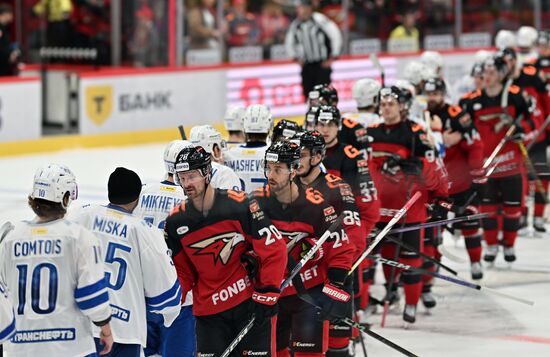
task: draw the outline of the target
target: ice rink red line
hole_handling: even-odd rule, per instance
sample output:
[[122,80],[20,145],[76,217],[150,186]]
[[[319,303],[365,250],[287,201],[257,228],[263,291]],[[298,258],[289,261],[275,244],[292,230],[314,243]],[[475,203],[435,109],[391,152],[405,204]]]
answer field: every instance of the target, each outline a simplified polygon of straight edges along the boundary
[[550,338],[543,337],[529,336],[518,335],[514,336],[507,336],[499,337],[499,339],[504,340],[513,341],[517,341],[535,343],[550,345]]

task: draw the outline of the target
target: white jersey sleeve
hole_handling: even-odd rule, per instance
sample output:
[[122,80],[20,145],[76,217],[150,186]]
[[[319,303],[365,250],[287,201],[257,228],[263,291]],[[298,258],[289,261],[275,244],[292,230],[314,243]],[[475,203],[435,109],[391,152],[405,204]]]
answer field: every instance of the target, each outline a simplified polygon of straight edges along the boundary
[[28,222],[17,223],[14,230],[8,234],[0,246],[0,279],[4,280],[9,290],[9,298],[16,312],[17,331],[5,348],[8,355],[21,356],[80,356],[95,353],[96,349],[93,337],[91,319],[98,322],[109,319],[111,313],[109,296],[105,286],[104,266],[101,260],[100,251],[97,239],[85,229],[64,219],[44,223]]
[[157,228],[163,231],[165,221],[172,209],[180,205],[186,197],[181,187],[173,183],[166,181],[162,181],[164,182],[148,184],[143,187],[139,200],[139,202],[133,214],[138,217],[144,220],[152,226]]
[[358,112],[354,113],[350,112],[342,115],[343,118],[346,118],[351,119],[357,122],[366,128],[373,125],[382,123],[383,119],[377,114],[376,113]]
[[169,327],[179,314],[181,309],[182,292],[175,268],[171,258],[171,252],[166,245],[163,235],[158,231],[150,228],[143,224],[140,226],[136,226],[137,234],[139,238],[142,273],[144,284],[145,300],[149,311],[155,313],[164,315],[164,326]]
[[[72,218],[77,222],[90,229],[100,241],[102,253],[105,264],[106,277],[112,309],[111,329],[113,334],[114,341],[118,343],[146,345],[146,305],[155,305],[157,311],[165,315],[166,324],[171,323],[173,319],[171,314],[175,303],[179,312],[180,300],[176,302],[172,293],[176,279],[175,269],[167,258],[167,247],[161,248],[164,243],[162,233],[156,228],[152,228],[144,221],[124,211],[118,207],[110,205],[106,207],[100,206],[91,206],[81,212],[80,216]],[[155,276],[147,273],[147,268],[154,272]],[[98,336],[99,330],[95,329],[94,334]],[[162,299],[162,305],[155,304]],[[154,248],[154,244],[158,244],[158,248]],[[162,254],[156,254],[160,250]]]
[[269,146],[265,145],[256,147],[249,147],[242,145],[228,150],[224,156],[225,160],[225,165],[232,169],[237,174],[241,181],[243,190],[249,193],[266,185],[267,181],[264,175],[264,160],[265,152]]
[[237,175],[232,169],[228,167],[212,161],[212,176],[211,183],[214,188],[224,189],[239,190],[239,191],[243,190],[242,183]]
[[7,294],[7,290],[4,284],[2,283],[0,277],[0,344],[9,339],[13,336],[16,330],[16,323],[13,308],[8,298]]

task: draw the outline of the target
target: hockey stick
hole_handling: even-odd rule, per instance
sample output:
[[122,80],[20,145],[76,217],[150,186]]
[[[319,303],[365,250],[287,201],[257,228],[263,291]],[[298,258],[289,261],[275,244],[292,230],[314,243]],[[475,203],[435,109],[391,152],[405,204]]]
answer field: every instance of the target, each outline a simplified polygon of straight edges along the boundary
[[[499,153],[505,145],[510,137],[512,136],[516,129],[515,125],[511,125],[505,135],[501,140],[497,146],[495,148],[491,154],[486,160],[483,165],[482,169],[488,171],[489,166],[491,165]],[[491,174],[486,174],[487,178]]]
[[477,284],[466,281],[458,278],[437,273],[414,267],[410,265],[405,264],[383,258],[380,256],[369,256],[369,258],[378,262],[391,266],[405,270],[411,271],[423,275],[429,275],[445,280],[449,282],[469,288],[481,291],[486,291],[495,295],[519,302],[525,304],[533,306],[534,305],[534,301],[529,300],[514,296],[510,294],[504,293],[494,289]]
[[548,198],[546,192],[542,183],[530,158],[527,150],[523,142],[517,142],[519,148],[521,152],[524,157],[524,162],[527,169],[533,176],[535,185],[537,189],[541,194],[546,204],[548,204]]
[[394,238],[390,235],[388,235],[387,238],[388,239],[398,245],[399,245],[409,251],[414,253],[446,270],[450,273],[456,276],[459,274],[456,271],[435,259],[431,257],[411,246],[403,242],[398,239]]
[[183,125],[179,125],[178,128],[180,135],[182,140],[187,140],[187,139]]
[[489,216],[489,213],[481,213],[468,216],[458,217],[430,222],[418,224],[418,225],[400,228],[393,229],[388,233],[392,234],[411,231],[417,230],[425,228],[430,228],[445,225],[461,222],[475,220],[485,218]]
[[380,242],[388,233],[391,229],[405,214],[412,206],[422,195],[421,191],[417,191],[413,196],[397,213],[377,236],[371,244],[363,253],[357,260],[353,265],[348,275],[351,275],[352,273],[361,263],[374,249]]
[[[288,276],[283,282],[280,289],[281,292],[291,283],[293,278],[298,274],[301,269],[313,256],[325,241],[331,236],[333,231],[339,226],[342,217],[340,214],[337,218],[317,241],[291,271]],[[253,315],[245,326],[228,346],[220,357],[228,357],[230,354],[248,333],[252,328],[256,319],[254,315]]]
[[375,53],[371,53],[370,58],[371,61],[374,67],[378,70],[380,74],[381,84],[382,87],[385,87],[385,74],[384,69]]
[[0,227],[0,245],[4,239],[10,231],[14,229],[15,227],[11,222],[7,221]]
[[531,141],[527,146],[527,151],[531,151],[530,150],[536,143],[540,137],[545,131],[546,129],[550,124],[550,115],[548,115],[542,126],[538,129],[537,133]]

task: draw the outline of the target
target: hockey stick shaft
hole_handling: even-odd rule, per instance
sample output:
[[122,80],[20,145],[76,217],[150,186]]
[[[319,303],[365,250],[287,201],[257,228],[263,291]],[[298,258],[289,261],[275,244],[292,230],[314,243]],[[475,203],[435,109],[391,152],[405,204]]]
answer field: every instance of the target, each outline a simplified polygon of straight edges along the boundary
[[179,125],[178,128],[178,130],[180,134],[182,140],[187,140],[187,139],[183,125]]
[[424,223],[417,225],[393,229],[388,233],[392,234],[411,231],[422,229],[435,227],[445,225],[467,221],[475,220],[485,218],[486,218],[490,215],[487,213],[479,213],[481,214],[468,215],[470,216],[457,217],[449,219],[435,221],[431,222]]
[[381,82],[382,87],[385,87],[385,72],[383,67],[379,61],[378,56],[374,53],[373,52],[370,56],[370,59],[374,67],[378,70],[380,74]]
[[525,163],[525,165],[528,171],[529,172],[533,175],[536,188],[538,189],[541,194],[546,204],[548,201],[546,191],[539,177],[538,176],[535,168],[532,161],[529,156],[528,151],[522,141],[518,142],[518,146],[521,152],[524,157]]
[[371,329],[364,326],[357,322],[356,322],[349,318],[341,320],[345,323],[351,327],[356,328],[360,331],[365,333],[401,353],[407,356],[412,357],[417,357],[417,355],[411,352],[389,340],[378,334],[372,331]]
[[503,148],[507,142],[510,137],[512,136],[516,129],[515,125],[512,125],[508,130],[497,146],[495,148],[491,154],[484,163],[482,169],[487,170],[492,163]]
[[[318,250],[325,241],[331,236],[332,232],[337,228],[340,223],[342,216],[338,216],[336,220],[331,224],[327,230],[317,241],[315,245],[310,248],[310,249],[291,271],[288,276],[283,282],[280,289],[281,293],[289,285],[294,277],[298,274],[301,269],[313,256]],[[256,319],[253,315],[245,326],[239,333],[235,339],[230,343],[221,356],[222,357],[228,357],[229,355],[236,347],[248,333],[252,328]]]
[[459,285],[476,290],[489,292],[496,295],[512,300],[525,304],[533,306],[534,302],[533,301],[514,296],[510,294],[504,293],[488,287],[482,286],[478,284],[473,283],[454,277],[445,275],[435,272],[428,271],[420,268],[413,267],[409,265],[383,258],[379,256],[369,256],[369,258],[384,264],[405,270],[417,273],[423,275],[430,275],[437,278]]
[[424,253],[405,243],[398,239],[396,239],[388,235],[387,238],[391,241],[405,249],[416,254],[429,261],[446,270],[450,273],[456,276],[459,274],[456,271],[442,263],[436,259],[429,256]]
[[357,260],[353,265],[349,273],[350,276],[352,273],[361,263],[374,249],[392,228],[405,214],[423,194],[421,192],[417,191],[397,213],[377,236],[376,236],[374,240],[361,256]]

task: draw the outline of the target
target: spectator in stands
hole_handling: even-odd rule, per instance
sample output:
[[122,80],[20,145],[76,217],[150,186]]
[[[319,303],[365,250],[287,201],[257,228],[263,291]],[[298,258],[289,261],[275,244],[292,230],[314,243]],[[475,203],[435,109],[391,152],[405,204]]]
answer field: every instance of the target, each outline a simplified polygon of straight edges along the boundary
[[39,16],[45,16],[47,21],[46,36],[46,46],[51,47],[68,47],[70,44],[70,35],[72,31],[70,20],[70,18],[73,7],[71,0],[39,0],[34,6],[32,10],[34,15]]
[[357,0],[358,3],[355,6],[357,18],[355,23],[358,32],[365,35],[369,38],[377,38],[384,40],[388,38],[391,29],[390,18],[389,18],[392,13],[391,7],[387,0]]
[[261,36],[261,42],[263,46],[270,46],[274,44],[279,44],[284,43],[285,34],[289,24],[289,20],[284,14],[281,6],[269,0],[262,8],[261,15],[259,20]]
[[132,39],[129,44],[129,50],[132,55],[134,66],[138,67],[153,66],[158,64],[159,49],[158,48],[159,38],[156,27],[154,25],[154,15],[152,10],[149,6],[146,1],[143,1],[140,7],[135,14],[135,21],[136,21]]
[[409,7],[401,17],[401,24],[394,29],[390,34],[390,40],[410,39],[415,43],[410,50],[417,51],[420,49],[419,43],[419,32],[416,26],[416,21],[417,15],[415,10]]
[[315,85],[322,84],[329,84],[331,81],[332,63],[340,54],[342,46],[342,35],[336,24],[321,13],[314,12],[311,0],[300,0],[296,8],[297,14],[297,18],[292,22],[286,35],[285,42],[287,53],[290,57],[299,62],[302,67],[301,75],[304,100],[307,100],[309,93]]
[[200,0],[200,4],[198,6],[191,8],[188,14],[188,20],[190,43],[191,48],[196,49],[219,48],[220,34],[217,28],[216,12],[215,5],[217,0]]
[[246,0],[232,0],[232,7],[226,17],[227,25],[226,41],[228,45],[233,47],[240,46],[252,46],[260,44],[260,29],[256,17],[253,13],[247,12],[247,5]]
[[10,37],[10,25],[13,21],[13,8],[8,4],[0,4],[0,76],[8,76],[17,74],[17,66],[20,54],[19,48],[14,47]]
[[72,16],[72,20],[75,31],[73,35],[73,46],[80,48],[95,48],[98,52],[98,56],[95,62],[99,65],[107,65],[111,63],[110,52],[110,35],[111,31],[110,18],[110,0],[73,0],[74,8]]

